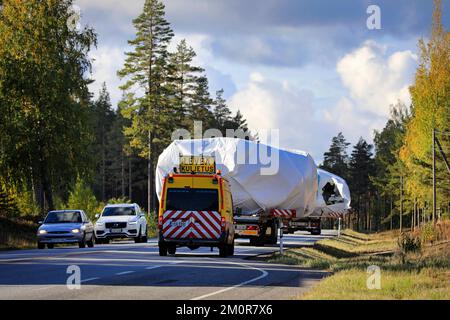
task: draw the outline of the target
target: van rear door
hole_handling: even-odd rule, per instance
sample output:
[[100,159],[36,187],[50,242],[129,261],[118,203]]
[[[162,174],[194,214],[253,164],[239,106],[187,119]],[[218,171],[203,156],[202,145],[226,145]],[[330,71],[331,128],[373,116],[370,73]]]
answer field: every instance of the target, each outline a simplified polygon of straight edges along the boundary
[[163,236],[167,239],[205,239],[216,240],[220,238],[221,232],[221,216],[219,212],[219,195],[217,189],[170,188],[169,188],[168,187],[166,198],[166,209],[163,215]]

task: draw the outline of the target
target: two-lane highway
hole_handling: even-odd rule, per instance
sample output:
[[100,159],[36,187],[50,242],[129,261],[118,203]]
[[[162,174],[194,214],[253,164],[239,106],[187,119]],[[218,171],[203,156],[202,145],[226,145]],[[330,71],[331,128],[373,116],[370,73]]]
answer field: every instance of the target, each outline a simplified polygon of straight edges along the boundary
[[[300,269],[296,267],[269,263],[252,258],[278,250],[278,246],[252,247],[244,240],[237,241],[234,258],[219,258],[217,248],[212,252],[207,247],[192,251],[187,248],[178,249],[175,256],[159,257],[156,239],[151,239],[148,243],[140,244],[121,242],[84,249],[63,247],[50,250],[29,250],[4,252],[0,253],[0,299],[164,299],[191,299],[195,300],[208,299],[272,299],[289,299],[299,294],[324,277],[326,273],[321,271]],[[298,233],[294,235],[286,235],[283,240],[286,247],[311,245],[317,240],[335,235],[333,231],[324,231],[323,236],[312,236],[307,233]],[[68,287],[76,283],[78,269],[81,282],[79,289]]]

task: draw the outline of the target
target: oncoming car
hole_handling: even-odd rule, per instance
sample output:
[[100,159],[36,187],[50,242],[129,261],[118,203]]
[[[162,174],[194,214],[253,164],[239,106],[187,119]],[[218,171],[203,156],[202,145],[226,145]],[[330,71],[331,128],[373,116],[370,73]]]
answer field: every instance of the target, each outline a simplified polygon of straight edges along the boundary
[[95,239],[94,231],[94,227],[82,210],[66,210],[64,211],[52,211],[48,213],[44,221],[39,223],[42,225],[38,228],[37,235],[39,249],[44,249],[46,245],[49,249],[53,248],[55,244],[70,243],[78,243],[79,247],[83,249],[86,245],[93,248]]
[[95,225],[96,237],[97,243],[108,243],[110,239],[119,238],[132,238],[136,243],[147,242],[147,223],[145,215],[137,204],[116,204],[105,206],[101,215],[95,215],[99,218]]

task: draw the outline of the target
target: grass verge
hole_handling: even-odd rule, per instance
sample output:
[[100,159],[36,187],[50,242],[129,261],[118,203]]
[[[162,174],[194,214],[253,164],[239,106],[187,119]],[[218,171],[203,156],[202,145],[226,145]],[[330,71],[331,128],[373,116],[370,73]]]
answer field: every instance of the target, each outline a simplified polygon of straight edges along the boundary
[[24,220],[13,220],[1,217],[0,218],[0,250],[28,249],[36,247],[36,232],[38,225],[33,222]]
[[[333,300],[349,299],[353,300],[372,299],[450,299],[450,245],[448,241],[438,244],[432,244],[423,245],[420,251],[402,253],[398,244],[398,233],[392,232],[370,235],[358,233],[347,229],[340,238],[327,239],[319,241],[312,247],[297,248],[286,250],[282,257],[277,253],[269,257],[269,262],[282,263],[315,269],[330,270],[332,274],[310,290],[310,291],[296,298],[318,300],[322,299]],[[381,288],[370,290],[367,285],[368,278],[372,274],[367,271],[369,266],[378,266],[381,271]]]

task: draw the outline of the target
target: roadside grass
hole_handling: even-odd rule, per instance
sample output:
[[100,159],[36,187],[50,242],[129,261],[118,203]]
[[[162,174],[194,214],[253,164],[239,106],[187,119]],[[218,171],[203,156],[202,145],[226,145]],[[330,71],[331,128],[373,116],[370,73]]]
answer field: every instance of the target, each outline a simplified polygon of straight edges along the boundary
[[[277,253],[268,258],[268,262],[296,265],[306,268],[328,270],[333,274],[322,281],[310,291],[296,298],[301,299],[434,299],[450,299],[450,288],[449,284],[450,276],[450,243],[446,241],[434,245],[426,244],[418,251],[405,253],[400,249],[397,237],[399,236],[399,232],[390,232],[375,234],[363,234],[347,230],[338,238],[320,240],[312,247],[297,248],[286,250],[283,256]],[[381,290],[368,290],[366,283],[370,275],[367,271],[368,266],[379,266],[381,270]]]
[[381,290],[368,290],[366,283],[368,275],[364,270],[356,269],[345,270],[327,278],[321,282],[310,291],[301,296],[297,297],[298,299],[317,300],[340,300],[344,299],[349,300],[399,300],[404,299],[411,300],[422,299],[445,300],[450,298],[450,292],[448,284],[448,270],[444,269],[428,268],[412,271],[381,271]]
[[27,249],[36,247],[36,231],[38,226],[33,222],[26,220],[13,220],[2,217],[0,217],[0,250]]

